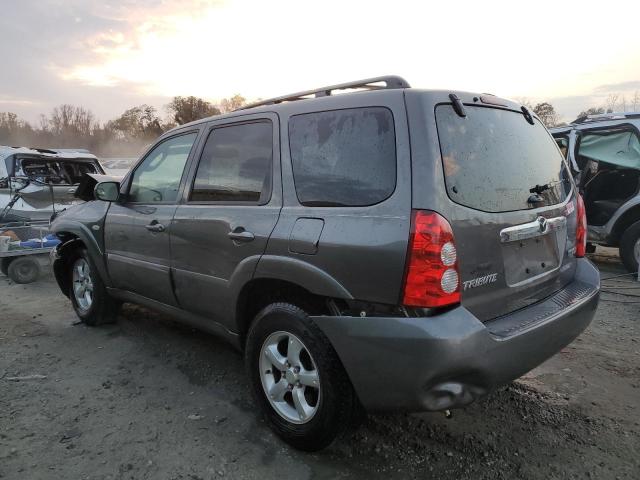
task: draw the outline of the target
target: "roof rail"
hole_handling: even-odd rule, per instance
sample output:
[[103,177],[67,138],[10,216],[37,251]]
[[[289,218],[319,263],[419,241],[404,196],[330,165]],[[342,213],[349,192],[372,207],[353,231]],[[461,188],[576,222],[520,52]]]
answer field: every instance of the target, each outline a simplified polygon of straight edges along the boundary
[[[330,96],[334,90],[357,89],[375,90],[384,89],[397,89],[410,88],[409,83],[401,77],[397,76],[382,76],[350,82],[304,91],[278,97],[271,98],[246,105],[235,110],[243,110],[265,105],[280,104],[278,103],[300,100],[311,96],[318,97]],[[383,82],[385,85],[378,85]]]
[[626,119],[640,118],[640,112],[610,112],[608,113],[596,114],[592,114],[582,117],[580,117],[573,121],[572,124],[577,124],[595,122],[611,120]]

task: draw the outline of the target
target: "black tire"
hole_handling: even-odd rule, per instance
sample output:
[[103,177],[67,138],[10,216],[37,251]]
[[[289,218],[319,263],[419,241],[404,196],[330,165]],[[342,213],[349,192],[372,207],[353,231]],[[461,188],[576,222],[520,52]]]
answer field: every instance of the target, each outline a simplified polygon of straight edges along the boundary
[[[67,275],[69,275],[69,294],[75,313],[82,322],[90,326],[95,326],[117,322],[117,316],[121,303],[110,297],[90,256],[84,248],[75,249],[70,255],[66,263],[67,267]],[[73,269],[75,264],[78,259],[84,259],[90,268],[88,274],[93,285],[93,292],[92,301],[88,308],[82,308],[79,304],[74,291]]]
[[7,270],[7,274],[12,281],[18,284],[27,284],[35,282],[38,278],[40,274],[40,266],[37,260],[28,256],[21,256],[13,259],[9,264]]
[[8,276],[8,268],[11,262],[11,260],[15,257],[6,257],[0,259],[0,272],[6,276]]
[[[287,443],[298,449],[305,451],[316,451],[327,447],[340,434],[349,427],[358,401],[352,386],[336,353],[328,339],[309,317],[305,311],[289,303],[275,303],[268,306],[258,313],[247,335],[245,353],[245,363],[253,395],[272,430]],[[316,413],[307,423],[300,424],[292,423],[279,414],[271,404],[264,390],[260,376],[260,357],[263,344],[272,333],[280,331],[286,332],[296,336],[303,342],[314,361],[318,372],[321,392]]]
[[640,220],[627,228],[621,238],[619,249],[620,256],[625,267],[628,271],[633,273],[638,272],[638,261],[636,260],[634,250],[635,246],[640,239]]

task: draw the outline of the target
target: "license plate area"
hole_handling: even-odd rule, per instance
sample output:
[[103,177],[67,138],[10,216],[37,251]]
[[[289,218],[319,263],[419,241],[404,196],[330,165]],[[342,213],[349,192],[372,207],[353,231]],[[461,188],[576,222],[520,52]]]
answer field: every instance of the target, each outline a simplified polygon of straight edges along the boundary
[[560,259],[555,231],[532,238],[514,241],[503,244],[503,255],[505,271],[505,277],[506,283],[510,286],[515,286],[554,271],[559,267]]

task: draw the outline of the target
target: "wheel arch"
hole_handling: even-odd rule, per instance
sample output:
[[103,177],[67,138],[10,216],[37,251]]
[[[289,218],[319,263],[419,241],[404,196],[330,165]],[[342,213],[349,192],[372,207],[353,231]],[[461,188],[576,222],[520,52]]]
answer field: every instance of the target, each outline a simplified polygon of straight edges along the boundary
[[54,232],[62,243],[57,246],[55,250],[53,265],[54,275],[59,286],[63,293],[68,296],[69,288],[69,280],[65,270],[68,268],[68,260],[72,252],[80,248],[85,248],[93,261],[97,271],[105,285],[110,285],[110,280],[104,259],[102,250],[91,233],[85,232],[87,229],[83,224],[82,226],[73,228],[55,228]]
[[300,285],[290,281],[277,278],[261,277],[252,279],[243,286],[238,295],[235,307],[235,312],[237,331],[240,336],[240,344],[243,349],[246,335],[255,317],[263,308],[273,303],[290,303],[304,310],[311,315],[320,315],[327,314],[329,310],[326,302],[330,297],[314,293]]
[[628,227],[629,227],[640,220],[640,199],[638,203],[626,210],[615,222],[612,228],[610,237],[608,243],[614,246],[618,246],[622,236]]

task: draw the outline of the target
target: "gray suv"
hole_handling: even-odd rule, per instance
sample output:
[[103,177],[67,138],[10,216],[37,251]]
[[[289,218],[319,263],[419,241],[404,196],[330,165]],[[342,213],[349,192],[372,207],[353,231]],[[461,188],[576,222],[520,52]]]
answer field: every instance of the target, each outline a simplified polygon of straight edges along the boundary
[[[54,255],[54,270],[62,292],[69,297],[78,316],[89,326],[114,321],[120,302],[134,302],[165,312],[191,325],[223,336],[243,352],[254,397],[275,432],[298,449],[316,450],[326,446],[365,411],[444,411],[465,405],[534,368],[576,338],[591,321],[599,299],[599,272],[584,256],[586,241],[585,209],[558,146],[538,119],[524,107],[491,95],[413,89],[400,77],[382,77],[273,98],[228,114],[183,125],[163,135],[120,182],[93,174],[95,200],[65,211],[51,226],[62,241]],[[342,89],[359,91],[332,95]]]

